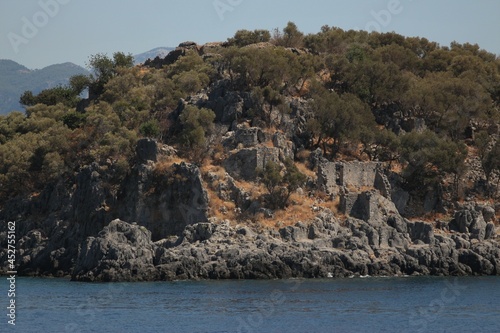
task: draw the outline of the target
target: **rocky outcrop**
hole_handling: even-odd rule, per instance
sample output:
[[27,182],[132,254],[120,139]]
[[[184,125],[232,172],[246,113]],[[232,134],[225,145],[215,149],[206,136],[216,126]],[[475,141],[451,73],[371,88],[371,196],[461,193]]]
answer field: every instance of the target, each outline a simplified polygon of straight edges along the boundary
[[201,46],[197,45],[196,43],[191,41],[180,43],[178,47],[174,50],[170,52],[163,58],[157,56],[154,60],[149,59],[145,61],[144,66],[155,68],[161,68],[166,65],[170,65],[174,63],[182,56],[186,55],[190,50],[195,52],[201,55]]
[[106,176],[102,173],[101,169],[96,162],[91,165],[83,168],[78,174],[76,178],[76,189],[73,195],[73,220],[80,225],[81,232],[85,235],[95,234],[104,227],[107,217],[108,207],[112,204],[113,196],[107,190],[105,185],[106,181]]
[[479,211],[465,209],[460,211],[456,212],[455,217],[449,224],[449,229],[457,232],[470,234],[472,238],[481,241],[492,238],[496,235],[495,229],[495,225],[491,222],[487,223],[486,222],[483,216],[483,210]]
[[180,236],[152,242],[149,233],[142,227],[115,220],[97,236],[88,239],[80,252],[73,275],[73,280],[88,281],[210,279],[249,279],[345,277],[355,275],[478,275],[500,275],[500,248],[495,240],[477,240],[474,233],[452,232],[448,234],[436,234],[432,225],[424,222],[411,222],[401,217],[387,199],[375,192],[360,194],[359,218],[349,217],[344,221],[339,221],[328,209],[321,212],[313,222],[307,224],[302,222],[276,230],[272,229],[255,230],[242,226],[233,226],[227,221],[213,221],[188,225]]
[[[175,155],[174,149],[150,139],[142,139],[137,142],[136,154],[137,164],[119,187],[112,184],[114,165],[112,161],[103,166],[94,163],[84,167],[75,174],[74,186],[70,187],[62,181],[48,185],[42,193],[27,200],[15,200],[0,211],[0,221],[17,221],[17,226],[19,262],[18,271],[28,275],[39,275],[62,276],[68,275],[76,260],[79,244],[89,237],[95,237],[112,220],[116,218],[135,222],[151,231],[154,241],[182,233],[187,225],[208,221],[208,196],[203,184],[200,172],[197,166],[185,163],[174,164],[162,173],[157,170],[155,162]],[[0,223],[0,242],[5,242],[6,238],[3,228],[8,223]],[[6,242],[0,251],[0,260],[6,257]]]
[[139,163],[145,164],[149,161],[156,162],[158,161],[158,145],[155,140],[148,138],[138,140],[136,147],[136,153]]
[[151,240],[151,232],[144,227],[136,225],[132,225],[119,220],[114,220],[107,226],[95,237],[89,237],[83,245],[78,256],[73,275],[82,281],[133,281],[154,280],[156,270],[154,266],[154,260],[156,247]]
[[186,225],[208,221],[208,197],[207,192],[203,185],[201,174],[197,166],[183,162],[179,164],[172,164],[171,169],[164,173],[155,172],[152,166],[140,165],[127,180],[119,197],[120,204],[116,210],[115,215],[123,219],[136,222],[151,231],[154,240],[158,240],[168,236],[182,233]]

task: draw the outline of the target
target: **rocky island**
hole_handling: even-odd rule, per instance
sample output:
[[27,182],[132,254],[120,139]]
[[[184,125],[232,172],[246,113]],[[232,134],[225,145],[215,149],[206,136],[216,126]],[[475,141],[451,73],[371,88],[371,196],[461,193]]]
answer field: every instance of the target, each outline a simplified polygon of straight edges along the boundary
[[[500,207],[497,203],[500,168],[500,59],[474,45],[456,43],[446,48],[422,38],[408,38],[398,35],[347,31],[324,26],[319,34],[304,35],[291,23],[280,33],[241,30],[225,43],[183,43],[168,55],[134,66],[131,57],[118,52],[110,59],[102,55],[90,57],[95,76],[73,76],[70,86],[46,90],[35,96],[27,92],[20,98],[27,111],[0,117],[0,262],[7,263],[7,222],[16,221],[17,270],[20,275],[68,277],[76,281],[138,281],[204,279],[254,279],[424,275],[500,275],[500,247],[497,224]],[[80,99],[81,90],[89,88],[89,99]]]

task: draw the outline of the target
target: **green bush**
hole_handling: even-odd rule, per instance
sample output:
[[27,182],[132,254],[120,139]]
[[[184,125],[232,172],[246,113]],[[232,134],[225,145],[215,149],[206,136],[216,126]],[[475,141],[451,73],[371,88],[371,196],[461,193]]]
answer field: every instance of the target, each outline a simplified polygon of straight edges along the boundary
[[278,163],[270,161],[266,164],[264,170],[257,170],[268,192],[268,204],[274,209],[284,209],[289,203],[289,199],[292,193],[305,183],[307,177],[299,171],[291,159],[288,159],[284,162],[285,166],[284,171]]
[[154,120],[149,120],[141,125],[139,131],[143,136],[148,137],[155,138],[159,136],[161,132],[160,127],[158,121]]

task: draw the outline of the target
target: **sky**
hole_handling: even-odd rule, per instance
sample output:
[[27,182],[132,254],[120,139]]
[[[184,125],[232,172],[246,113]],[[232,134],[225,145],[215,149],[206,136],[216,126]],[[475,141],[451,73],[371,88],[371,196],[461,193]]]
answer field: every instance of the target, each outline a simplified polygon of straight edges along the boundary
[[0,59],[11,59],[31,69],[39,69],[52,64],[72,62],[85,67],[90,55],[101,53],[110,55],[118,51],[134,54],[139,54],[160,46],[173,47],[184,41],[194,41],[200,44],[215,41],[225,41],[240,29],[281,29],[290,21],[294,22],[303,33],[317,33],[323,25],[339,27],[345,30],[352,29],[385,32],[394,31],[406,36],[420,36],[447,46],[453,41],[476,43],[490,52],[500,55],[500,0],[315,0],[307,1],[285,0],[35,0],[0,0]]

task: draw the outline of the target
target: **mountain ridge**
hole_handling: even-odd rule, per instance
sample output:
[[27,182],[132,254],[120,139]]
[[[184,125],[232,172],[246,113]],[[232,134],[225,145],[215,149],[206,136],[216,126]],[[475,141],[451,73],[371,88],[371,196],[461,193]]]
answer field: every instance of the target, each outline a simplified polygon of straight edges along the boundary
[[157,56],[161,57],[165,57],[168,53],[174,50],[176,48],[170,47],[158,47],[156,48],[155,48],[140,54],[134,55],[134,64],[136,65],[144,62],[149,59],[153,59],[157,57]]
[[29,90],[36,94],[45,89],[67,84],[71,76],[81,74],[90,74],[87,70],[82,67],[70,62],[58,64],[50,65],[41,69],[32,70],[23,65],[8,59],[0,59],[0,114],[6,114],[12,111],[20,111],[24,108],[19,104],[19,99],[24,91]]
[[[64,85],[68,83],[71,76],[80,74],[89,75],[90,71],[72,62],[67,62],[49,65],[40,69],[31,69],[11,59],[0,59],[0,115],[7,114],[13,111],[20,111],[25,110],[19,102],[20,97],[24,91],[29,90],[36,94],[43,90],[55,87],[59,85]],[[139,64],[144,62],[149,59],[153,59],[158,56],[163,57],[175,48],[170,47],[157,47],[143,53],[134,55],[134,64]]]

